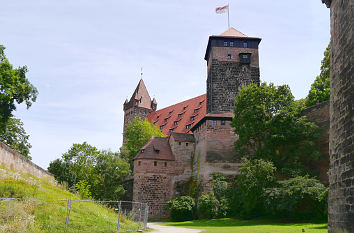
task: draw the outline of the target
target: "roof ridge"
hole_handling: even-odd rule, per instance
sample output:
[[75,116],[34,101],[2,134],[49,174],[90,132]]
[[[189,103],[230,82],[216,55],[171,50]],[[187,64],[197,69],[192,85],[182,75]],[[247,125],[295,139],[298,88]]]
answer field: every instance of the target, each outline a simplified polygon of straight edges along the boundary
[[206,95],[206,93],[192,98],[191,98],[177,103],[163,108],[161,109],[156,110],[156,112],[166,109],[170,107],[172,107],[176,105],[180,104],[184,102],[190,101],[190,100],[198,98],[204,96],[202,95]]

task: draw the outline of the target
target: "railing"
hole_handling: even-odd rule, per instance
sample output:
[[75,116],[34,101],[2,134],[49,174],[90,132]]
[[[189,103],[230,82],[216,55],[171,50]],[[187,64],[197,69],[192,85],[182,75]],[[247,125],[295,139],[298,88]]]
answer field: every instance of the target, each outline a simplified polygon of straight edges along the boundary
[[7,232],[19,232],[23,233],[38,232],[65,233],[88,232],[109,232],[113,233],[130,232],[141,232],[147,228],[148,214],[148,205],[145,203],[125,201],[100,201],[90,200],[44,199],[20,198],[0,198],[0,233]]

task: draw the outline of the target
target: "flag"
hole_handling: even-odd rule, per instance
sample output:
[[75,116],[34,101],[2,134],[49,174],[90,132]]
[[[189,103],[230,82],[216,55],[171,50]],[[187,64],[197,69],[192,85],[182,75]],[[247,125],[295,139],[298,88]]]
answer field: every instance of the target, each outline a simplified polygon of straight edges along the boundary
[[226,6],[216,8],[216,13],[218,14],[227,13],[229,9],[229,5],[224,5]]

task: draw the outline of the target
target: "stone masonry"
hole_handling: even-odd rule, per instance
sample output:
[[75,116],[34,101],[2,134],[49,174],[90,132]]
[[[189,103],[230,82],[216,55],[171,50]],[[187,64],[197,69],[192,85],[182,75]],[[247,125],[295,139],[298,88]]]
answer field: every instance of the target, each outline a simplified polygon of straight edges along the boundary
[[354,233],[354,162],[353,131],[354,126],[353,119],[353,103],[354,97],[353,74],[353,56],[354,52],[353,29],[354,24],[353,12],[354,0],[321,0],[330,8],[331,28],[331,86],[330,109],[330,120],[329,143],[330,163],[329,178],[330,186],[328,203],[329,207],[328,212],[328,229],[329,233],[346,232]]

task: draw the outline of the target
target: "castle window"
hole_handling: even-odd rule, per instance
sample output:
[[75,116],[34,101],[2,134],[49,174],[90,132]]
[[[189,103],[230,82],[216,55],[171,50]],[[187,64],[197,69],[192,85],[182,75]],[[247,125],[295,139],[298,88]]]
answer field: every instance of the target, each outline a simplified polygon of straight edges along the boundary
[[157,161],[154,161],[154,166],[157,166]]
[[190,121],[194,121],[196,117],[195,116],[191,116],[193,117],[190,117]]
[[178,125],[179,121],[175,121],[174,124],[174,125]]
[[227,59],[231,59],[231,54],[228,54],[227,57]]
[[212,124],[213,126],[217,125],[217,121],[216,120],[212,120]]
[[186,144],[187,148],[189,144],[187,142]]
[[248,47],[248,43],[247,42],[243,42],[243,47],[246,48]]
[[224,46],[228,46],[228,42],[226,41],[224,41]]
[[187,124],[189,125],[186,125],[186,129],[190,129],[191,128],[191,124]]
[[234,46],[234,42],[231,41],[230,44],[231,48],[232,47]]
[[195,113],[199,112],[200,109],[198,108],[199,109],[195,109],[194,112]]
[[240,62],[244,64],[249,64],[250,62],[250,58],[251,54],[249,53],[241,53],[239,54],[240,56]]
[[183,113],[179,114],[178,115],[179,118],[183,116]]
[[225,120],[221,120],[221,125],[225,125],[226,124]]
[[138,166],[141,166],[141,161],[138,161]]
[[164,127],[165,126],[160,126],[160,130],[162,130]]
[[164,166],[167,167],[167,162],[164,162]]

